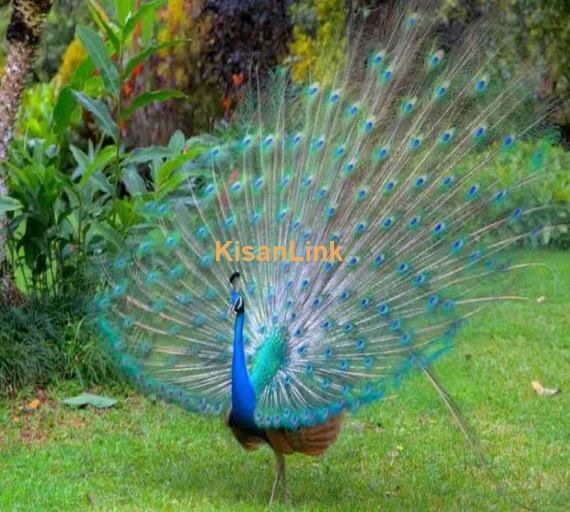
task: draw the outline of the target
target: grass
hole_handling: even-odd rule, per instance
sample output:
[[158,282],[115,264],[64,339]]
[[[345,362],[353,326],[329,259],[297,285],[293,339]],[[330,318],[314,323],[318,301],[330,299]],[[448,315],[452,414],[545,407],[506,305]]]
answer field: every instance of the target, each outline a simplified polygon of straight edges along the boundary
[[[463,330],[457,349],[434,366],[479,438],[498,480],[508,489],[503,497],[477,461],[428,382],[419,374],[407,380],[396,395],[349,418],[337,443],[320,459],[295,456],[288,458],[289,484],[295,510],[515,510],[517,501],[540,511],[557,510],[570,503],[569,424],[570,354],[570,253],[545,252],[524,253],[523,259],[543,260],[554,273],[537,268],[522,277],[521,288],[533,300],[491,307]],[[103,411],[64,409],[57,401],[80,390],[77,384],[69,383],[41,392],[42,407],[28,415],[20,407],[40,392],[30,393],[0,405],[0,510],[241,510],[266,510],[274,471],[271,451],[264,449],[252,454],[243,452],[219,420],[191,416],[173,406],[156,403],[121,387],[96,390],[120,398],[117,408]],[[563,391],[552,397],[539,397],[530,386],[533,379]],[[289,508],[278,504],[276,510]]]

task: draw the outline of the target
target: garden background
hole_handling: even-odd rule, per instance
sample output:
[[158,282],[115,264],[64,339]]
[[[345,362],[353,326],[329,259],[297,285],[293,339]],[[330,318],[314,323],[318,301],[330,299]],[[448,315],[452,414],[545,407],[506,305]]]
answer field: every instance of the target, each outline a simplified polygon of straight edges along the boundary
[[[283,65],[297,82],[328,76],[325,54],[342,56],[346,6],[344,0],[99,0],[56,0],[46,14],[35,57],[20,65],[30,66],[7,158],[1,162],[7,194],[0,196],[0,214],[4,219],[6,257],[0,260],[4,292],[0,315],[0,510],[175,510],[254,510],[265,507],[271,454],[261,452],[246,460],[223,428],[150,398],[141,398],[126,385],[97,339],[89,318],[89,301],[101,284],[96,267],[106,247],[120,247],[126,235],[140,221],[143,204],[173,194],[187,179],[197,187],[205,170],[192,165],[197,157],[236,135],[230,120],[252,81]],[[462,333],[458,350],[437,366],[512,492],[548,511],[570,502],[569,430],[568,419],[570,372],[570,236],[564,226],[518,248],[523,260],[544,262],[544,266],[528,272],[521,286],[532,301],[495,307]],[[336,449],[321,462],[294,458],[295,502],[309,510],[348,510],[354,499],[373,510],[454,510],[509,509],[473,459],[465,442],[453,429],[443,407],[422,378],[415,378],[396,396],[350,419]],[[451,46],[461,39],[466,25],[493,8],[512,35],[501,56],[506,65],[524,66],[539,62],[545,70],[536,98],[557,98],[557,107],[551,117],[557,137],[517,146],[519,165],[498,165],[485,172],[494,177],[522,173],[536,144],[548,144],[548,179],[539,187],[526,187],[532,202],[548,205],[543,223],[568,224],[570,212],[570,4],[564,0],[445,0],[438,9],[442,41]],[[86,390],[118,398],[117,406],[109,410],[65,409],[60,400]],[[11,2],[0,0],[0,34],[4,34],[10,20]],[[395,1],[368,2],[370,24]],[[562,391],[549,398],[537,394],[531,383],[536,380]],[[0,44],[0,71],[11,54],[8,41]],[[243,479],[233,468],[248,466]]]

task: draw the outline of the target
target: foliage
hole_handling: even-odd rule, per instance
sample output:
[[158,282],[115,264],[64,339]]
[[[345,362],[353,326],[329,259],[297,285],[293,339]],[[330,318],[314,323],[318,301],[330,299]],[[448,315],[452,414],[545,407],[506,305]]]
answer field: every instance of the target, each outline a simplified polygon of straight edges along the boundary
[[[518,222],[508,224],[505,229],[516,234],[530,233],[540,227],[557,226],[556,228],[542,230],[537,236],[526,239],[524,243],[551,245],[561,248],[570,248],[570,172],[570,153],[559,146],[551,144],[547,139],[536,141],[518,141],[514,150],[503,152],[481,175],[480,180],[495,183],[498,191],[504,186],[517,181],[527,181],[523,187],[507,189],[506,203],[501,206],[513,211],[520,207],[526,212]],[[494,213],[493,208],[489,208],[490,221]]]
[[330,62],[340,62],[344,55],[344,44],[345,4],[344,0],[298,0],[291,5],[291,14],[294,25],[290,59],[293,65],[293,78],[300,81],[315,80],[325,80],[330,77],[331,69]]
[[133,132],[135,145],[164,144],[175,129],[181,129],[188,134],[194,134],[210,130],[217,120],[224,116],[228,118],[248,85],[251,73],[256,73],[262,78],[267,70],[277,64],[285,57],[291,30],[287,9],[288,1],[278,0],[220,2],[212,0],[169,0],[154,30],[159,46],[178,40],[180,44],[161,48],[133,77],[129,85],[132,91],[154,87],[177,88],[186,94],[184,101],[171,101],[145,108],[135,115],[133,122],[138,127]]
[[108,383],[120,379],[105,351],[98,344],[87,323],[83,319],[86,313],[85,295],[61,295],[47,299],[33,299],[27,305],[20,308],[4,308],[0,310],[0,324],[3,328],[0,332],[0,396],[14,392],[24,387],[44,386],[60,379],[76,378],[85,386],[103,382]]
[[54,80],[58,87],[58,89],[68,84],[71,80],[77,67],[81,65],[84,60],[86,55],[79,39],[75,37],[66,49],[62,57],[62,61],[55,77]]
[[[143,206],[150,200],[160,201],[166,196],[179,189],[183,183],[201,174],[203,170],[186,168],[188,162],[208,149],[209,145],[199,140],[186,141],[181,133],[177,131],[167,147],[154,147],[135,149],[131,152],[119,154],[119,182],[117,187],[115,171],[116,145],[97,148],[90,144],[87,153],[71,145],[75,166],[70,175],[57,169],[59,157],[54,146],[45,147],[38,140],[32,150],[21,148],[15,152],[8,167],[12,200],[18,205],[10,214],[10,236],[8,246],[12,260],[18,269],[28,291],[38,294],[57,294],[72,290],[80,290],[91,263],[102,250],[110,246],[122,248],[124,233],[143,218]],[[141,165],[146,166],[147,174],[143,178],[138,170]]]
[[258,73],[262,73],[277,65],[286,54],[291,33],[291,26],[288,13],[289,0],[205,0],[205,12],[212,15],[212,27],[210,35],[212,40],[208,54],[208,59],[205,71],[207,75],[213,75],[222,85],[225,90],[228,109],[236,98],[232,96],[232,89],[237,88],[237,95],[239,99],[240,86]]
[[[90,155],[83,154],[78,148],[71,148],[79,162],[74,174],[70,176],[60,171],[57,166],[58,158],[53,146],[47,148],[38,140],[31,152],[23,148],[15,152],[8,168],[10,181],[11,197],[19,202],[20,208],[12,216],[10,226],[11,235],[8,246],[12,255],[12,260],[20,270],[27,289],[38,294],[46,293],[57,294],[80,288],[83,278],[82,274],[87,256],[93,252],[91,244],[95,242],[99,223],[108,219],[113,188],[101,173],[102,158],[97,159],[92,146]],[[85,180],[80,179],[86,164],[93,179]]]
[[151,88],[173,88],[183,91],[186,96],[183,100],[174,100],[148,106],[135,114],[131,124],[137,128],[132,131],[134,145],[165,144],[175,130],[179,129],[189,134],[193,134],[208,130],[216,119],[222,116],[222,88],[212,79],[206,79],[203,71],[206,60],[210,27],[209,19],[202,15],[203,0],[169,0],[165,8],[161,11],[153,29],[160,49],[145,63],[132,74],[129,85],[133,93],[139,90]]
[[[39,123],[40,127],[15,144],[13,155],[8,167],[11,198],[3,198],[3,208],[9,211],[10,225],[9,251],[29,292],[39,295],[48,293],[54,295],[80,288],[89,263],[96,254],[110,245],[121,246],[124,232],[141,219],[142,205],[151,200],[160,201],[164,196],[178,189],[184,181],[192,179],[201,171],[184,167],[209,146],[200,141],[187,141],[180,132],[175,133],[167,146],[153,146],[127,150],[125,138],[127,121],[139,110],[153,103],[184,96],[179,91],[172,89],[144,91],[126,99],[124,92],[125,85],[134,69],[153,55],[160,47],[151,44],[127,58],[124,53],[139,25],[148,14],[154,16],[162,1],[145,3],[135,14],[123,13],[123,19],[113,9],[103,16],[101,8],[92,4],[92,12],[106,39],[101,34],[86,26],[78,27],[78,38],[85,49],[86,58],[77,68],[67,84],[60,91],[53,107],[38,109],[51,115],[51,120]],[[81,110],[93,124],[92,138],[83,149],[68,139],[67,129]],[[23,116],[32,116],[35,112],[29,108]],[[53,91],[53,86],[45,85],[46,90]]]
[[570,3],[565,0],[554,0],[546,2],[538,2],[532,0],[444,0],[441,10],[442,17],[448,21],[458,20],[466,21],[479,15],[484,11],[492,11],[494,15],[508,31],[509,37],[502,52],[504,60],[517,63],[526,61],[535,62],[544,62],[547,72],[539,92],[542,95],[554,95],[562,104],[558,117],[561,124],[570,124],[570,101],[567,96],[570,91]]
[[48,144],[52,144],[56,142],[56,138],[51,129],[52,117],[56,96],[54,84],[39,82],[24,90],[20,108],[16,125],[16,129],[20,137],[39,139]]
[[[93,1],[89,3],[92,15],[103,35],[87,26],[78,26],[77,36],[87,56],[72,75],[67,86],[63,87],[59,95],[54,120],[60,133],[68,126],[72,113],[77,105],[81,105],[95,120],[102,134],[120,144],[124,127],[135,111],[152,103],[183,97],[179,91],[171,89],[163,89],[159,91],[143,91],[137,95],[128,94],[127,86],[131,75],[138,65],[142,64],[159,49],[149,42],[146,46],[128,57],[128,47],[137,37],[138,27],[146,23],[147,18],[153,19],[163,2],[156,0],[139,5],[139,10],[134,10],[134,2],[129,2],[122,16],[114,9],[115,5],[108,6],[108,12]],[[104,88],[99,90],[98,98],[93,98],[85,88],[89,81],[99,77]],[[69,74],[66,70],[62,70],[62,83]],[[77,59],[76,50],[69,58]],[[93,76],[94,69],[98,75]]]
[[[180,185],[180,176],[175,176],[184,162],[182,157],[166,171],[158,173],[167,158],[178,156],[184,151],[186,141],[178,135],[170,147],[127,151],[124,142],[124,125],[135,111],[149,104],[182,94],[174,90],[144,91],[132,97],[125,97],[123,86],[129,74],[156,51],[151,44],[127,57],[126,50],[139,23],[143,23],[145,14],[154,14],[161,2],[156,1],[141,5],[139,11],[119,9],[105,13],[94,3],[90,4],[94,22],[103,34],[83,24],[76,32],[86,55],[66,80],[56,84],[37,85],[25,98],[27,108],[21,114],[22,139],[16,142],[7,167],[11,196],[2,200],[2,207],[8,210],[10,221],[10,238],[8,243],[11,259],[17,269],[17,277],[29,293],[29,303],[22,309],[2,309],[0,345],[0,388],[3,393],[28,385],[44,385],[54,379],[74,377],[84,380],[85,385],[114,376],[108,359],[86,328],[86,303],[99,281],[91,274],[90,262],[105,246],[122,243],[121,233],[140,218],[140,205],[150,197],[160,197]],[[93,127],[87,148],[76,147],[68,137],[67,130],[77,119],[80,111]],[[148,169],[151,193],[138,170],[142,165]],[[126,1],[115,4],[124,8]]]
[[[167,76],[171,74],[174,87],[182,89],[187,88],[189,75],[199,73],[198,64],[202,58],[200,54],[204,42],[204,38],[210,28],[201,20],[202,4],[200,0],[189,1],[185,0],[170,0],[166,8],[161,15],[161,25],[158,34],[159,43],[176,40],[183,39],[184,43],[171,48],[163,48],[157,53],[161,59],[157,67],[159,72]],[[188,65],[193,67],[188,69]]]
[[76,24],[82,24],[89,23],[89,12],[86,6],[87,2],[78,2],[74,0],[57,0],[44,23],[44,29],[34,69],[36,77],[39,81],[47,82],[57,73],[63,56],[66,52],[69,44],[73,41],[75,32]]

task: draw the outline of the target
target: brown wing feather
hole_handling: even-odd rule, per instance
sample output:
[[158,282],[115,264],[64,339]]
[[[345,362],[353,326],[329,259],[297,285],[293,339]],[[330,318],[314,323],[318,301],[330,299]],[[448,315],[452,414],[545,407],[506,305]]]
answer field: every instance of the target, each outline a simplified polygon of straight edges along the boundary
[[235,425],[230,424],[230,419],[231,409],[227,411],[225,419],[225,423],[230,429],[233,435],[240,445],[245,449],[249,451],[253,451],[260,447],[260,445],[266,442],[266,440],[256,435],[253,435],[249,432]]
[[268,430],[266,433],[272,448],[279,453],[290,454],[297,452],[308,455],[317,456],[322,454],[335,442],[340,431],[343,419],[343,414],[340,414],[324,424],[313,427],[306,427],[295,431],[281,430]]
[[229,420],[230,414],[229,410],[226,416],[226,424],[231,430],[233,435],[242,447],[249,451],[255,450],[264,443],[268,442],[275,451],[283,454],[302,453],[307,455],[316,456],[323,454],[336,440],[341,428],[344,416],[343,414],[334,417],[327,423],[311,427],[306,427],[296,430],[269,430],[265,431],[266,438],[255,435],[235,425],[231,425]]
[[231,430],[233,435],[239,443],[243,448],[249,451],[253,451],[260,447],[260,445],[266,442],[262,437],[254,436],[236,426],[228,426]]

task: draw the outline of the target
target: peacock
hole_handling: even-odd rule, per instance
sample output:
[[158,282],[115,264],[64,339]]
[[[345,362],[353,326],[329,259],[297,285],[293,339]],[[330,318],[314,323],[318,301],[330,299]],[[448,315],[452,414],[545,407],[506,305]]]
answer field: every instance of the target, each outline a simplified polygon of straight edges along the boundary
[[223,139],[189,163],[203,175],[184,183],[175,195],[146,202],[143,209],[144,222],[135,228],[126,249],[110,256],[104,270],[106,288],[94,300],[99,331],[121,368],[144,393],[151,393],[195,413],[224,417],[236,440],[248,451],[267,444],[277,457],[271,504],[281,490],[288,499],[284,456],[296,452],[314,456],[322,454],[337,440],[345,415],[384,398],[413,370],[424,372],[453,412],[456,408],[430,366],[451,348],[462,325],[485,307],[517,297],[510,290],[522,265],[513,261],[513,247],[549,228],[533,222],[539,206],[520,203],[521,190],[543,178],[549,144],[537,143],[517,164],[529,172],[505,173],[489,171],[512,164],[516,147],[549,134],[545,113],[537,108],[533,93],[541,72],[538,66],[512,72],[502,63],[501,42],[488,18],[472,26],[458,43],[450,44],[437,36],[437,21],[430,10],[407,6],[383,10],[380,22],[360,21],[361,12],[352,12],[342,59],[333,52],[319,81],[295,82],[284,67],[264,78],[245,97]]

